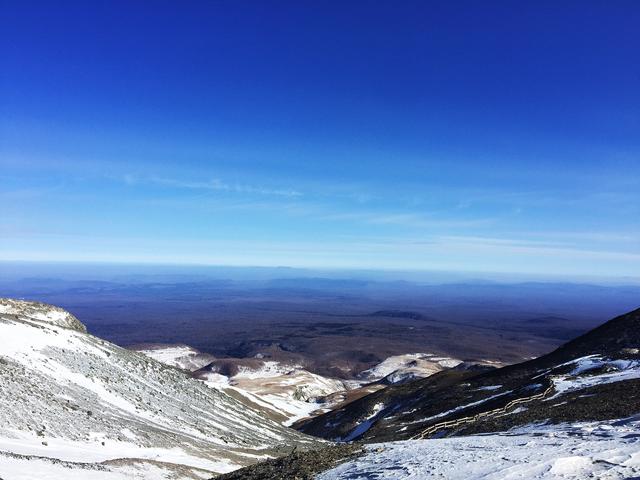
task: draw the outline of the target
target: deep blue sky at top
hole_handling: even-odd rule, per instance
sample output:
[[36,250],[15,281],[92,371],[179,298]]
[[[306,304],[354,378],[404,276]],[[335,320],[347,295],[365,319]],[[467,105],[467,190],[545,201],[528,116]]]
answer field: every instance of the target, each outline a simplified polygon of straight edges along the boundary
[[640,4],[634,1],[286,2],[215,1],[165,2],[1,2],[0,142],[1,259],[114,261],[491,271],[579,275],[638,276],[640,265]]

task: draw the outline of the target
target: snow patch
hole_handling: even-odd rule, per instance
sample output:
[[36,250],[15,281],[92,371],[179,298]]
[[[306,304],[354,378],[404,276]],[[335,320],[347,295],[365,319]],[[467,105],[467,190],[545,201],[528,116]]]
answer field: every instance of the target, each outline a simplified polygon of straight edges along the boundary
[[497,480],[518,478],[531,480],[564,478],[578,480],[584,478],[603,478],[618,480],[637,477],[640,472],[640,451],[638,444],[639,418],[619,421],[551,425],[531,425],[502,433],[451,438],[404,441],[369,445],[367,454],[316,476],[316,480],[362,480],[374,478],[380,480],[418,480],[435,479],[460,480],[476,479]]
[[352,441],[367,432],[371,427],[385,407],[384,403],[376,403],[373,408],[369,415],[349,433],[346,437],[338,439],[337,441],[348,442]]
[[[556,393],[544,401],[552,400],[565,393],[583,389],[597,385],[605,384],[640,378],[640,360],[615,360],[607,359],[599,355],[589,355],[561,365],[559,367],[570,365],[576,365],[568,375],[557,375],[552,377]],[[603,372],[591,374],[589,373],[595,370],[599,370]]]
[[370,369],[361,372],[358,376],[359,380],[370,382],[377,381],[385,378],[391,383],[399,383],[414,378],[424,378],[448,368],[452,368],[462,363],[462,361],[446,357],[442,357],[427,353],[415,353],[388,357],[387,359]]
[[503,385],[492,385],[490,386],[484,386],[476,389],[475,391],[490,391],[497,390],[503,387],[501,386]]
[[186,345],[171,345],[167,346],[162,346],[155,348],[137,349],[138,352],[143,354],[160,362],[174,367],[189,371],[195,371],[211,363],[215,358],[211,355],[205,354],[193,348]]

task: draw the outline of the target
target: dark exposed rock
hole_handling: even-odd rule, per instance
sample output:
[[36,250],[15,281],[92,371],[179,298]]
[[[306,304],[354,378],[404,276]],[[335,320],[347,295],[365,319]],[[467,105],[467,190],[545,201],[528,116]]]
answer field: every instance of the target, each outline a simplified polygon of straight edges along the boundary
[[301,452],[294,452],[283,457],[267,461],[216,477],[216,480],[312,480],[316,474],[329,469],[364,453],[363,446],[356,444],[341,444],[326,447],[316,450]]

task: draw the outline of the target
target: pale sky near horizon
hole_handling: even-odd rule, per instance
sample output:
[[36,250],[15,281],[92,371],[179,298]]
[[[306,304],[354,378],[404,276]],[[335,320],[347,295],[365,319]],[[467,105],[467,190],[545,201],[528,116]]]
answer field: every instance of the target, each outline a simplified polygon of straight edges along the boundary
[[428,2],[191,2],[187,4],[135,2],[25,2],[4,2],[0,8],[0,260],[89,261],[506,272],[558,275],[640,276],[640,63],[636,61],[640,40],[640,5],[636,2]]

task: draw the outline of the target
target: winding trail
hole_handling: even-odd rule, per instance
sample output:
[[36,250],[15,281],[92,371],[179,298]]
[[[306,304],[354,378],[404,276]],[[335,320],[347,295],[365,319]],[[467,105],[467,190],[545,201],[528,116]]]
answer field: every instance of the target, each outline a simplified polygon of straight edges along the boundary
[[554,391],[553,381],[543,392],[527,397],[515,399],[509,402],[502,407],[496,409],[478,413],[478,414],[453,420],[443,421],[428,427],[410,438],[410,440],[424,439],[438,431],[445,428],[455,428],[465,424],[472,423],[484,418],[498,414],[506,414],[511,408],[537,400],[542,400]]

